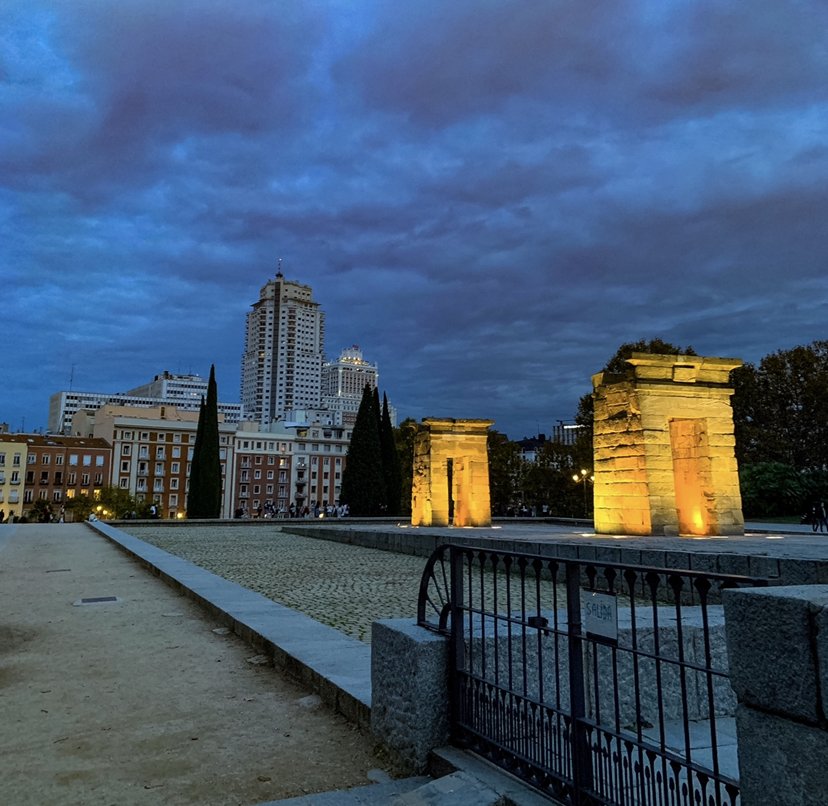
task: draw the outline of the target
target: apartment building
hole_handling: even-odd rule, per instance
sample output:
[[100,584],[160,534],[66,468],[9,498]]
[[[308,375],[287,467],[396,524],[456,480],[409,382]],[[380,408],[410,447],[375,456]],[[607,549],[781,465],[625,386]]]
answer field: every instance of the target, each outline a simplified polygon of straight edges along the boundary
[[[149,382],[123,393],[87,392],[64,390],[50,396],[47,432],[54,434],[74,434],[71,423],[74,416],[80,410],[95,411],[107,404],[136,407],[174,406],[182,410],[198,412],[202,397],[206,398],[208,381],[200,376],[175,374],[166,371],[157,375]],[[217,407],[225,422],[238,423],[241,418],[241,403],[219,402]]]
[[234,511],[252,516],[271,509],[284,514],[292,506],[300,511],[337,504],[351,432],[350,428],[327,423],[276,421],[266,429],[253,422],[245,422],[235,434],[233,487]]
[[[70,437],[30,434],[0,435],[0,471],[9,466],[0,476],[9,481],[2,484],[4,502],[15,515],[25,514],[37,500],[48,501],[54,511],[59,511],[66,501],[80,495],[94,498],[100,495],[100,490],[110,483],[112,460],[112,447],[105,439],[91,437]],[[22,494],[13,495],[17,489],[22,489]]]
[[[118,406],[107,404],[95,412],[79,412],[73,420],[73,428],[111,442],[113,459],[111,484],[126,490],[138,500],[154,503],[163,518],[185,517],[188,482],[197,428],[198,412],[183,410],[173,406],[139,407]],[[232,485],[225,482],[233,466],[235,424],[223,422],[219,413],[219,450],[222,478],[222,504],[221,517],[230,517],[232,513]]]

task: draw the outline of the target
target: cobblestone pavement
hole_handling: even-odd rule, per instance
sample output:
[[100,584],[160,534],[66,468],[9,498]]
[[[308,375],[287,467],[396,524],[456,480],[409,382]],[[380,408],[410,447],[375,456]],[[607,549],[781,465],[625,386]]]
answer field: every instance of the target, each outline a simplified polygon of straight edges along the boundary
[[425,558],[405,555],[283,533],[275,525],[273,529],[230,527],[125,528],[120,526],[123,531],[300,612],[366,643],[370,643],[372,621],[386,618],[415,617],[420,579],[425,563]]

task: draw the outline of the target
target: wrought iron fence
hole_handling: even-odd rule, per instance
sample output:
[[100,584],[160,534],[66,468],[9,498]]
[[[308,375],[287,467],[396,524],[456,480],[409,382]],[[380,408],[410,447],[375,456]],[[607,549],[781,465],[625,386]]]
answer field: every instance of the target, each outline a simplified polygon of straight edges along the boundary
[[[598,563],[445,544],[432,553],[422,576],[418,606],[418,624],[451,637],[451,716],[453,741],[476,752],[562,802],[572,804],[735,806],[739,800],[732,717],[736,702],[728,680],[723,614],[718,603],[724,587],[766,585],[763,579],[614,563]],[[734,746],[723,763],[721,746],[726,737]]]

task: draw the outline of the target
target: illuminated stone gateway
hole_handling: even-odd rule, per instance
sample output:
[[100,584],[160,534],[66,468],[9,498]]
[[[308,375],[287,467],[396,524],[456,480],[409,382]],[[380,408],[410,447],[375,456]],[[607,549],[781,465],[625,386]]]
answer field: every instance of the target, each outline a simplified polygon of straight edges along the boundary
[[412,495],[412,526],[464,526],[483,527],[491,525],[491,517],[487,439],[488,428],[493,424],[493,420],[467,419],[445,419],[425,418],[415,438]]
[[632,368],[622,375],[602,373],[593,376],[595,532],[605,534],[654,535],[731,535],[744,533],[734,436],[729,373],[743,362],[733,359],[695,356],[669,356],[635,353],[628,362]]

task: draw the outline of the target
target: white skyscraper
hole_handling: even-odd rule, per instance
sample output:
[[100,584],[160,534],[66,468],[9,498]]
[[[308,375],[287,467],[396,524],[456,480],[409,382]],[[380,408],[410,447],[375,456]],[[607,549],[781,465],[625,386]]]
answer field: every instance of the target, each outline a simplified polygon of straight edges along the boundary
[[364,389],[366,383],[373,389],[378,385],[378,371],[376,365],[365,360],[359,347],[355,345],[342,351],[338,360],[324,363],[322,371],[322,405],[326,410],[337,413],[339,422],[348,425],[354,425]]
[[324,349],[324,314],[312,297],[312,288],[287,279],[279,272],[261,288],[260,297],[247,315],[245,342],[241,376],[241,400],[245,418],[265,425],[293,410],[321,408],[321,377]]

